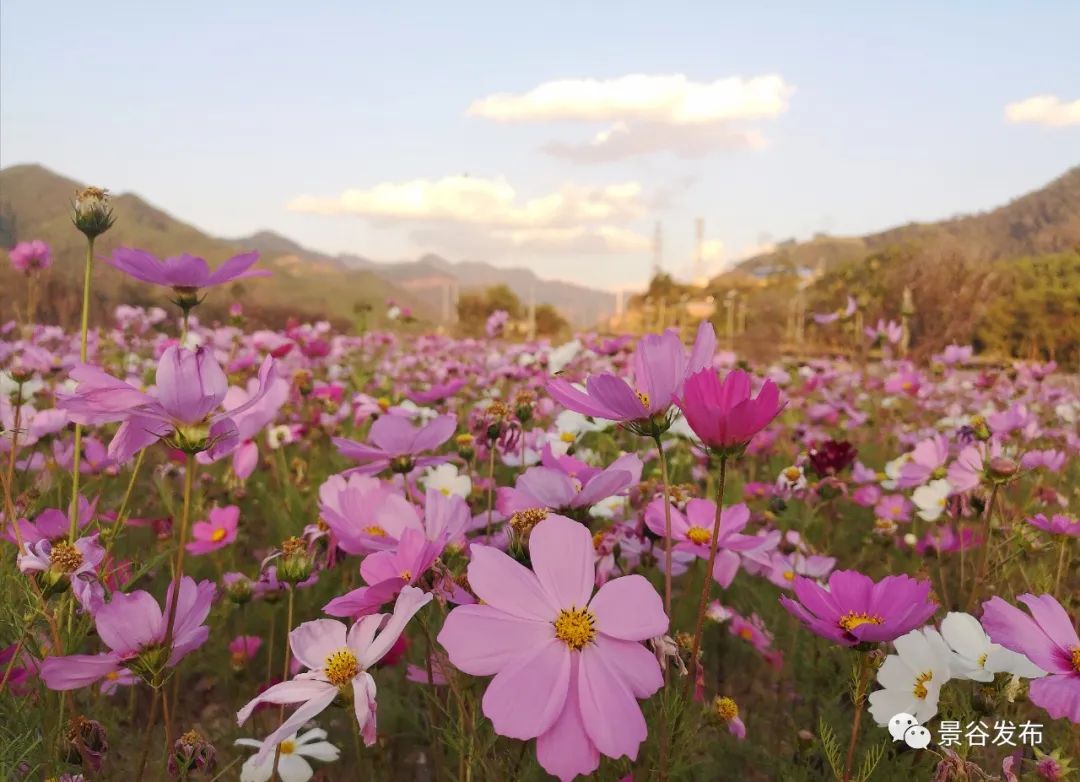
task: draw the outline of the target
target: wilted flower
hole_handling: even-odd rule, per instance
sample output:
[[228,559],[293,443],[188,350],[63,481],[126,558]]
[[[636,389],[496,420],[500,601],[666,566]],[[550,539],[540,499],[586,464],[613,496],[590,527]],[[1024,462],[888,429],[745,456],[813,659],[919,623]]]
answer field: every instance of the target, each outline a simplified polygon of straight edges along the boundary
[[170,775],[174,777],[186,779],[191,772],[209,773],[213,771],[216,766],[216,751],[212,744],[196,730],[189,730],[176,740],[168,759],[167,768]]

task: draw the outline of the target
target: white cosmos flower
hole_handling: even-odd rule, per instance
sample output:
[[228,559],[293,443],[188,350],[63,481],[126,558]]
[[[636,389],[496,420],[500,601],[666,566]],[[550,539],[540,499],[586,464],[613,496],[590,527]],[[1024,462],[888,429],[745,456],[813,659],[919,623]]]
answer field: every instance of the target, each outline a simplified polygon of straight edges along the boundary
[[1024,678],[1040,678],[1048,674],[1023,656],[991,642],[978,620],[970,614],[958,612],[949,612],[941,624],[941,634],[952,652],[951,665],[954,675],[958,678],[969,679],[982,682],[991,682],[997,673],[1007,673]]
[[[327,735],[326,731],[316,728],[299,735],[293,734],[282,741],[279,746],[281,750],[278,762],[278,775],[283,782],[306,782],[314,775],[314,770],[304,757],[327,762],[337,761],[340,754],[340,750],[325,740]],[[261,763],[255,764],[258,755],[250,757],[244,764],[241,771],[241,782],[268,782],[273,772],[274,754],[270,753]],[[236,745],[263,749],[264,742],[253,739],[236,739]]]
[[918,488],[912,493],[912,500],[919,509],[918,514],[921,519],[928,521],[936,521],[944,510],[949,496],[952,491],[952,487],[946,479],[938,479]]
[[910,453],[905,453],[895,459],[886,463],[883,470],[886,476],[886,480],[882,480],[880,484],[884,489],[893,490],[897,487],[896,481],[900,478],[900,469],[910,460]]
[[904,713],[912,715],[923,725],[937,714],[941,686],[951,678],[950,658],[951,653],[938,631],[931,627],[920,630],[914,630],[895,640],[894,645],[898,654],[889,655],[878,671],[877,680],[884,688],[869,694],[870,713],[878,724],[884,726],[895,714]]
[[420,481],[426,490],[436,490],[447,496],[456,495],[467,499],[472,491],[471,478],[467,475],[460,475],[458,469],[454,464],[445,463],[428,469]]
[[553,374],[561,371],[575,358],[582,348],[582,344],[579,339],[575,339],[549,351],[548,359],[548,370]]

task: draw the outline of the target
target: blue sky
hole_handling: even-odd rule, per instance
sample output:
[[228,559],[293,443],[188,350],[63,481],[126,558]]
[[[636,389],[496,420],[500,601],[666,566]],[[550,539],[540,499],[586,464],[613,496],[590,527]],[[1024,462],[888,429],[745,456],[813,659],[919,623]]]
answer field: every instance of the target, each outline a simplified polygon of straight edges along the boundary
[[416,3],[407,5],[341,2],[57,2],[6,0],[0,10],[0,165],[35,161],[78,180],[140,194],[177,217],[218,235],[238,236],[269,227],[318,249],[392,260],[427,252],[535,268],[540,274],[610,288],[639,285],[648,277],[654,222],[664,225],[665,266],[681,274],[691,274],[694,217],[704,217],[710,269],[766,243],[819,232],[857,233],[993,207],[1049,181],[1080,161],[1080,62],[1074,45],[1080,9],[1076,2],[824,3]]

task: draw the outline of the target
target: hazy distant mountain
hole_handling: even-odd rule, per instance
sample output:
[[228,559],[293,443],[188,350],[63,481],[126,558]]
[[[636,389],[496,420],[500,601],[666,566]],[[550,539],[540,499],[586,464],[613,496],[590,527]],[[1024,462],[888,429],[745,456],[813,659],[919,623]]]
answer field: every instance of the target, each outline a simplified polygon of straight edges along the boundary
[[1076,166],[1044,187],[1020,197],[1003,206],[990,211],[929,223],[912,223],[859,237],[837,237],[820,235],[809,241],[780,243],[774,250],[745,260],[735,270],[760,275],[777,268],[830,266],[847,261],[859,260],[887,248],[907,246],[944,256],[954,251],[976,261],[1016,258],[1058,252],[1080,247],[1080,166]]
[[[453,263],[433,254],[411,262],[379,263],[357,255],[337,256],[315,251],[270,230],[231,240],[211,236],[157,208],[134,194],[118,194],[112,199],[118,223],[97,242],[96,253],[106,255],[119,246],[135,246],[163,257],[184,252],[205,257],[214,266],[237,252],[254,249],[262,253],[261,266],[275,271],[272,277],[244,281],[235,291],[247,307],[262,312],[270,320],[282,320],[290,315],[319,316],[351,320],[359,306],[368,306],[377,318],[388,299],[410,307],[418,317],[437,321],[450,318],[456,291],[503,283],[527,302],[532,295],[537,303],[550,303],[577,325],[589,325],[611,314],[615,300],[612,294],[568,283],[542,280],[527,269],[505,269],[479,262]],[[69,210],[72,196],[80,184],[37,165],[19,165],[0,170],[0,248],[9,248],[19,241],[40,237],[52,246],[57,261],[51,274],[54,298],[65,298],[64,292],[80,287],[84,239],[70,224]],[[100,264],[95,270],[94,292],[103,307],[124,301],[134,303],[164,302],[167,296]],[[212,295],[203,311],[220,317],[232,299],[233,290]],[[0,277],[4,290],[11,290],[12,270],[2,263]],[[72,307],[58,307],[67,318]]]
[[341,260],[352,267],[371,270],[426,301],[438,313],[445,304],[448,289],[452,292],[455,285],[461,290],[505,284],[527,304],[532,297],[536,303],[551,303],[573,323],[580,326],[596,323],[614,313],[615,296],[611,293],[561,281],[543,280],[530,270],[516,267],[506,268],[479,261],[452,262],[436,254],[427,254],[416,260],[391,263],[377,262],[355,256],[341,256]]

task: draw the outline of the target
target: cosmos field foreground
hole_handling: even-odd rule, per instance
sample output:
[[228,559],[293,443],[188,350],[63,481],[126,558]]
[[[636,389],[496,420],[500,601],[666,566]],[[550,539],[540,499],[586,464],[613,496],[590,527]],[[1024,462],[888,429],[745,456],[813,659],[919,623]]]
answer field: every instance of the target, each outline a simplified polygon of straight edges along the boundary
[[[340,334],[324,321],[250,330],[239,308],[225,324],[201,324],[198,304],[230,281],[262,275],[254,253],[211,266],[189,255],[163,261],[133,248],[96,258],[91,244],[113,221],[104,192],[86,190],[76,203],[75,223],[88,239],[87,260],[162,290],[162,309],[116,306],[104,327],[70,331],[24,319],[5,322],[0,343],[3,501],[1,775],[6,779],[465,779],[1058,780],[1074,775],[1080,748],[1080,574],[1077,567],[1080,396],[1075,377],[1042,363],[989,364],[955,344],[922,366],[903,358],[898,329],[868,330],[878,359],[746,361],[719,345],[711,323],[639,337],[584,334],[560,343],[505,339],[506,318],[493,316],[483,340],[383,332]],[[10,260],[29,277],[49,265],[47,246],[19,245]]]

